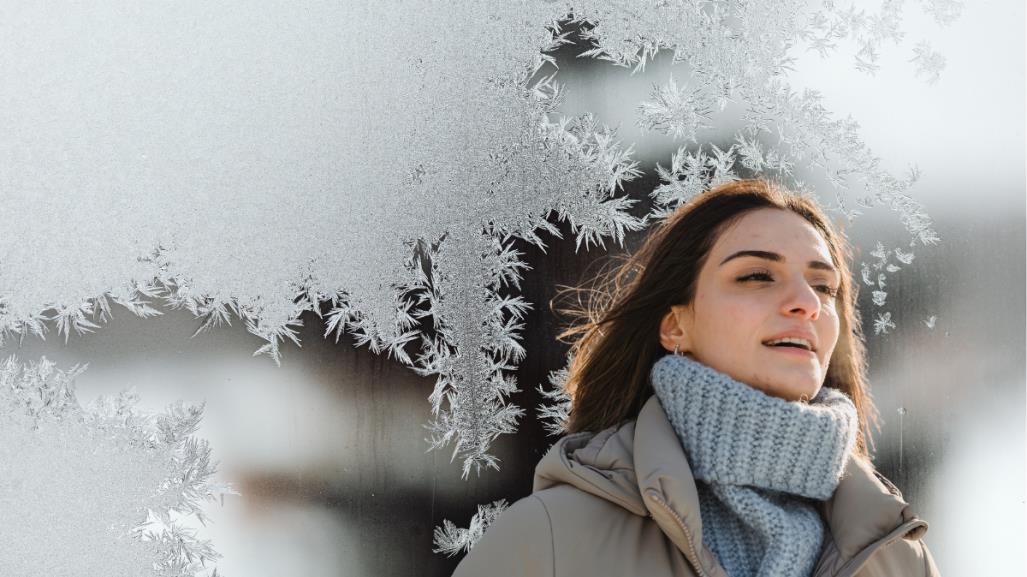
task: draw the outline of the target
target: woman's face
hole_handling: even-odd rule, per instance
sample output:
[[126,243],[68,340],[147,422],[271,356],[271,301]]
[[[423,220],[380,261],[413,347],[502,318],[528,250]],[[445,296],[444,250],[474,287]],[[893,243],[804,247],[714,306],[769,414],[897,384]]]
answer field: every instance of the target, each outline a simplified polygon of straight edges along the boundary
[[[816,228],[796,213],[780,209],[763,208],[748,212],[720,235],[698,275],[695,298],[691,305],[677,305],[664,316],[660,329],[661,344],[670,352],[680,343],[680,351],[698,361],[768,394],[788,400],[812,399],[823,384],[830,359],[838,338],[840,326],[835,296],[841,279],[832,262],[828,246]],[[769,346],[767,342],[783,336],[798,336],[809,341],[813,351],[787,346]]]

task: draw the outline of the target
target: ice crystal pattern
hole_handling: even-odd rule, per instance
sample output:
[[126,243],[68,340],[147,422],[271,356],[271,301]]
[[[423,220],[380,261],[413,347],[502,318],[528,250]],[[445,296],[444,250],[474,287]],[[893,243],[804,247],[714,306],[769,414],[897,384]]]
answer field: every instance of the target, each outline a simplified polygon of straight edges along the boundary
[[914,47],[914,56],[912,60],[916,65],[916,75],[924,78],[930,84],[936,83],[939,78],[942,71],[946,65],[946,61],[943,55],[933,50],[926,41],[922,41]]
[[949,25],[959,18],[962,12],[964,3],[960,0],[922,0],[926,12],[934,17],[937,23],[941,25]]
[[479,505],[477,513],[472,518],[467,528],[458,527],[449,520],[443,520],[443,527],[436,527],[434,534],[434,552],[452,556],[463,551],[469,551],[481,537],[489,526],[494,522],[508,506],[504,498],[487,505]]
[[558,436],[564,434],[567,428],[572,401],[565,388],[569,373],[569,368],[573,361],[573,357],[568,355],[569,359],[566,366],[556,371],[550,371],[548,377],[549,387],[545,388],[540,384],[537,389],[543,397],[543,401],[537,409],[537,418],[542,422],[545,429],[550,436]]
[[[915,257],[913,251],[905,252],[899,247],[889,251],[882,242],[878,241],[870,254],[876,261],[869,264],[865,262],[860,262],[860,275],[863,283],[872,288],[871,295],[872,303],[879,308],[885,306],[888,292],[884,290],[887,285],[887,274],[899,271],[902,267],[888,260],[893,256],[902,265],[910,265]],[[874,334],[887,334],[889,330],[896,326],[892,320],[890,311],[880,312],[874,323]],[[933,329],[937,316],[933,315],[923,322],[928,329]]]
[[877,318],[874,321],[874,329],[875,335],[883,334],[887,334],[890,329],[894,329],[896,326],[894,322],[891,321],[891,312],[884,312],[878,314]]
[[[345,335],[438,381],[430,397],[429,448],[452,445],[465,475],[499,463],[487,450],[497,435],[514,431],[522,410],[505,401],[517,385],[510,375],[523,357],[520,320],[530,305],[514,294],[524,265],[515,238],[545,247],[541,234],[560,235],[550,220],[568,222],[578,248],[604,247],[645,225],[628,211],[636,201],[623,196],[623,183],[639,175],[629,147],[619,145],[616,134],[589,115],[568,118],[555,113],[562,94],[552,75],[537,76],[566,35],[555,22],[570,8],[556,4],[425,3],[418,10],[388,2],[361,9],[344,3],[276,16],[185,2],[151,5],[143,21],[113,3],[53,18],[26,16],[2,42],[6,59],[33,71],[81,65],[90,75],[68,75],[26,74],[18,87],[0,87],[15,124],[2,141],[23,152],[10,166],[0,216],[7,225],[0,241],[0,339],[43,338],[52,327],[63,339],[97,330],[119,304],[140,316],[162,315],[162,308],[188,310],[202,321],[197,333],[241,320],[248,331],[267,341],[254,353],[281,362],[284,344],[299,345],[300,314],[312,310],[325,323],[325,337]],[[54,242],[53,199],[70,199],[78,218],[74,243]],[[53,29],[98,30],[110,26],[142,33],[106,36],[65,34],[59,50],[29,50],[35,38],[50,38]],[[71,111],[49,100],[55,94],[89,94],[83,110]],[[89,202],[79,202],[69,188],[92,191]],[[99,54],[122,55],[106,68]],[[267,45],[289,47],[264,58]],[[112,120],[94,123],[79,121],[84,115]]]
[[[866,208],[885,204],[895,211],[911,236],[911,244],[935,244],[939,240],[923,207],[907,194],[920,176],[915,168],[899,178],[880,168],[880,161],[859,137],[858,124],[851,119],[835,119],[823,105],[821,94],[810,89],[796,94],[783,79],[792,59],[788,50],[801,42],[826,54],[837,48],[836,43],[817,43],[818,33],[837,39],[852,36],[858,40],[865,55],[874,53],[883,40],[901,40],[901,2],[886,1],[878,14],[867,16],[862,12],[842,11],[829,1],[811,14],[803,12],[801,2],[755,3],[743,6],[711,4],[657,29],[665,38],[656,44],[673,50],[673,62],[687,64],[693,76],[685,81],[670,79],[666,87],[655,90],[652,100],[639,105],[639,125],[659,129],[675,138],[696,141],[696,131],[703,125],[717,125],[721,119],[711,109],[723,111],[729,101],[742,106],[745,125],[735,136],[735,143],[725,151],[713,145],[692,147],[684,144],[673,157],[670,169],[657,168],[663,184],[653,193],[658,204],[671,205],[658,208],[655,217],[667,216],[674,207],[709,187],[737,177],[738,163],[750,176],[759,175],[783,182],[792,189],[809,192],[804,183],[794,177],[792,168],[799,163],[820,169],[835,189],[834,201],[827,209],[852,220],[863,212],[849,205],[844,192],[853,190],[858,204]],[[606,57],[619,64],[642,67],[651,50]],[[645,18],[641,10],[624,19]],[[780,31],[768,41],[767,29]]]
[[209,482],[215,469],[207,442],[192,435],[201,420],[203,407],[174,403],[162,414],[146,416],[133,408],[138,398],[128,390],[115,397],[102,397],[83,408],[75,396],[74,381],[89,365],[60,370],[44,357],[37,363],[21,363],[13,355],[0,364],[0,542],[0,574],[93,577],[113,575],[151,575],[157,577],[216,576],[215,562],[220,556],[209,541],[198,537],[187,521],[209,522],[200,504],[225,493],[238,494],[228,485]]
[[[711,186],[750,174],[766,175],[809,193],[793,173],[799,164],[823,170],[836,190],[832,210],[852,220],[861,213],[846,198],[850,190],[860,207],[888,205],[912,236],[911,246],[938,242],[929,217],[907,193],[918,174],[889,175],[863,142],[855,120],[834,118],[815,91],[795,92],[784,79],[799,44],[829,56],[846,37],[856,42],[855,64],[871,72],[881,50],[901,41],[902,1],[886,0],[876,13],[796,0],[731,3],[673,0],[642,5],[634,2],[420,3],[333,4],[272,15],[191,1],[147,5],[146,19],[114,2],[68,7],[57,16],[29,9],[12,18],[0,46],[20,81],[0,86],[10,121],[0,142],[10,152],[0,211],[6,229],[0,239],[0,341],[56,330],[63,338],[96,330],[118,304],[142,317],[162,314],[156,303],[187,310],[202,321],[197,333],[238,320],[267,342],[254,352],[280,362],[286,341],[299,346],[300,314],[312,310],[338,342],[344,334],[436,381],[430,396],[429,450],[451,445],[464,475],[499,465],[488,449],[497,435],[514,432],[524,411],[507,400],[518,386],[511,375],[526,354],[519,342],[528,303],[515,294],[525,265],[514,245],[518,239],[545,248],[542,233],[560,237],[551,220],[569,222],[577,250],[616,242]],[[635,217],[622,185],[640,175],[630,147],[592,116],[562,117],[552,50],[567,43],[570,27],[580,25],[587,46],[580,54],[640,71],[661,49],[691,70],[638,105],[639,123],[683,142],[659,176],[654,214]],[[733,102],[743,107],[745,125],[730,144],[706,143],[701,136]],[[960,3],[937,0],[922,5],[940,20],[950,21]],[[55,235],[72,206],[76,216],[75,237]],[[63,94],[87,94],[75,108],[60,100]],[[124,35],[98,35],[105,29],[126,30]]]

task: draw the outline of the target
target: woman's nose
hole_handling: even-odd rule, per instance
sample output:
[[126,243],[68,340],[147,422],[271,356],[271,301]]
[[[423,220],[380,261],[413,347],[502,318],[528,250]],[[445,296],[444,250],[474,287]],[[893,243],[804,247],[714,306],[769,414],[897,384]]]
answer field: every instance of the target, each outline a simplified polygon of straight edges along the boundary
[[803,278],[789,284],[788,295],[785,305],[785,313],[789,315],[800,314],[798,315],[807,316],[814,320],[818,317],[822,303],[816,289],[812,286]]

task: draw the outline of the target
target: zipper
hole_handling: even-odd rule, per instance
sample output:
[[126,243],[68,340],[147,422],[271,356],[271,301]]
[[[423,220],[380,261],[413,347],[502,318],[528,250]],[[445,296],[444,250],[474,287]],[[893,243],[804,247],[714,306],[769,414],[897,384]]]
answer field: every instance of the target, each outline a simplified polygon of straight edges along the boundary
[[685,553],[689,560],[693,565],[697,572],[699,577],[709,577],[699,560],[698,554],[694,547],[694,543],[692,535],[685,524],[684,520],[669,506],[655,490],[651,489],[645,492],[651,499],[657,503],[670,514],[685,535],[689,551]]

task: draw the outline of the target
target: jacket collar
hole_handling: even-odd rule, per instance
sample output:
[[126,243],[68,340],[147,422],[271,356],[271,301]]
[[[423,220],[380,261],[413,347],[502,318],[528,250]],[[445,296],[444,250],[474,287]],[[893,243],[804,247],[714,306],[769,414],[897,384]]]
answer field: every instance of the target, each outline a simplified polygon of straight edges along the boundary
[[[818,509],[827,526],[841,559],[846,560],[888,535],[900,525],[910,523],[910,530],[904,537],[911,539],[919,538],[927,530],[927,524],[918,518],[899,490],[862,457],[851,455],[847,462],[838,486],[832,496],[819,504]],[[635,470],[640,492],[644,496],[649,491],[657,491],[685,522],[691,544],[698,551],[705,551],[701,546],[702,524],[695,481],[680,443],[657,398],[653,396],[644,405],[637,420],[633,442]],[[700,561],[706,564],[709,560],[700,552]],[[661,523],[661,528],[669,535],[668,528]]]
[[[651,497],[644,501],[654,519],[665,533],[691,561],[707,574],[714,573],[719,566],[711,552],[702,543],[702,521],[699,514],[698,493],[692,472],[681,444],[655,394],[645,404],[637,417],[633,446],[636,479],[641,495]],[[674,513],[668,514],[655,497],[659,497]]]
[[[702,523],[695,480],[680,442],[656,396],[650,396],[635,420],[597,433],[581,432],[562,437],[536,466],[533,490],[538,491],[559,484],[567,484],[619,505],[637,515],[651,516],[669,538],[696,567],[698,574],[714,577],[726,577],[715,557],[702,543]],[[927,528],[926,523],[918,519],[897,489],[864,459],[853,456],[848,461],[839,484],[831,498],[819,504],[818,510],[825,521],[842,563],[889,535],[901,525],[908,524],[907,538],[919,538]]]

